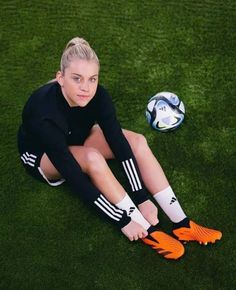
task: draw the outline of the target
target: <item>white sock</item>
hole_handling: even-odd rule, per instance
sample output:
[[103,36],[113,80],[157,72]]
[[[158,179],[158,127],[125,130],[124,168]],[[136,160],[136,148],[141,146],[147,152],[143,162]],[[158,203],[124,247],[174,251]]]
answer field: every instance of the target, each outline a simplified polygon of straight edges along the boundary
[[177,223],[183,220],[186,216],[179,203],[170,185],[167,188],[157,193],[153,196],[158,203],[162,209],[170,219],[172,222]]
[[135,205],[127,193],[124,198],[118,203],[115,205],[119,208],[126,211],[128,216],[130,216],[132,220],[138,223],[143,226],[143,228],[147,230],[151,225],[149,224]]

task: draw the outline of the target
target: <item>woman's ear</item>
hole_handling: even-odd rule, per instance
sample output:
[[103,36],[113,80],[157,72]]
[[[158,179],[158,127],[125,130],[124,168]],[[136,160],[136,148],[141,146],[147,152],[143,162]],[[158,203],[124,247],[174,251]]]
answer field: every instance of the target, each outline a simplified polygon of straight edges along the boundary
[[58,83],[59,83],[61,87],[63,87],[64,81],[64,77],[61,71],[58,71],[56,75],[56,79]]

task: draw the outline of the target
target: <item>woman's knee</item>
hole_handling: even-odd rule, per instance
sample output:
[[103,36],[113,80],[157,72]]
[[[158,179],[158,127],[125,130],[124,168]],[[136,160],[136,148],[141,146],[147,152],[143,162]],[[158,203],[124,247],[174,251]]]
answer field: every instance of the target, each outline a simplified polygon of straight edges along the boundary
[[132,132],[132,133],[128,139],[128,140],[135,155],[139,155],[144,153],[146,150],[148,146],[147,140],[146,139],[144,135],[137,133]]
[[100,173],[104,171],[107,165],[105,160],[101,153],[97,150],[93,148],[86,148],[85,156],[86,168],[86,173],[95,174],[96,174]]

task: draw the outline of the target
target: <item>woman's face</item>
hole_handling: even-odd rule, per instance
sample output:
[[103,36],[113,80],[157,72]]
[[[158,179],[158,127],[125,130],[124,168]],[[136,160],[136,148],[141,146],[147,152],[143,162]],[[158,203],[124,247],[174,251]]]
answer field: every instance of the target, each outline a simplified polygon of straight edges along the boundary
[[69,105],[72,107],[78,106],[81,107],[85,107],[89,103],[96,93],[98,82],[99,71],[99,67],[96,61],[92,60],[88,61],[89,60],[84,60],[76,58],[71,61],[69,66],[65,70],[63,74],[60,70],[57,74],[57,81],[61,86],[62,92]]

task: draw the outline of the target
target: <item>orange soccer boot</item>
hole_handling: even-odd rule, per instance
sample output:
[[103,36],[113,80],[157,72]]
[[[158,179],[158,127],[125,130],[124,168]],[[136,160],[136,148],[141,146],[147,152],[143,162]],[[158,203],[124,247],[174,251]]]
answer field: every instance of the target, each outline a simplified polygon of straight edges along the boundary
[[165,258],[168,259],[177,259],[181,257],[184,253],[184,249],[183,245],[179,241],[165,233],[161,231],[157,230],[151,233],[145,238],[142,239],[145,244],[149,245],[161,255]]
[[200,244],[204,244],[207,245],[207,243],[215,243],[216,240],[220,240],[222,236],[221,232],[217,230],[211,229],[201,226],[190,220],[189,223],[189,227],[181,227],[173,230],[173,234],[181,241],[196,241],[200,243]]

